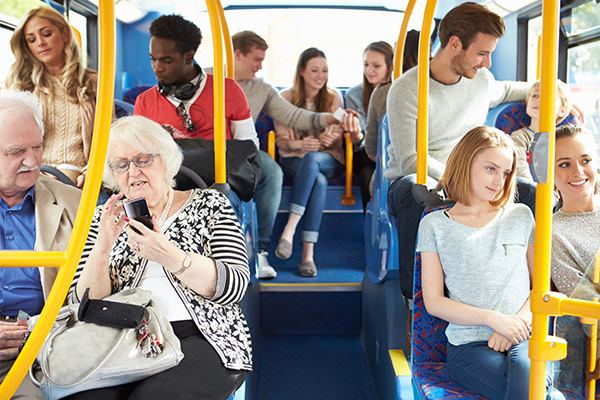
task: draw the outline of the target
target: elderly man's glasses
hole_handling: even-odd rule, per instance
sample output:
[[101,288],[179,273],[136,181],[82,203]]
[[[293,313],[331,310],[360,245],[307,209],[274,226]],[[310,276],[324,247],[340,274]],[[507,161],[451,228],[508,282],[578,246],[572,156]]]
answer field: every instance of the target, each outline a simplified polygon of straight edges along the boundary
[[193,123],[186,110],[183,102],[181,102],[177,108],[177,113],[178,117],[182,117],[183,118],[183,122],[182,123],[184,128],[189,132],[196,131],[197,129]]
[[131,159],[119,159],[112,162],[108,164],[109,168],[116,173],[120,173],[128,171],[130,167],[130,163],[133,162],[134,165],[139,168],[143,168],[152,165],[153,161],[156,156],[161,155],[158,153],[151,153],[149,154],[141,154]]

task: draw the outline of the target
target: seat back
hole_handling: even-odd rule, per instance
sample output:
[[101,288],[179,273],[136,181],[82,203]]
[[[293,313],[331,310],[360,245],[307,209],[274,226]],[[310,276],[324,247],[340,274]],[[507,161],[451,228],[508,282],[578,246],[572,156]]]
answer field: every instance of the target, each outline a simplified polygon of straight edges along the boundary
[[140,94],[153,87],[155,85],[141,85],[139,86],[135,86],[130,88],[124,92],[123,96],[123,100],[131,104],[135,104],[135,102],[137,98]]
[[[447,322],[431,315],[426,310],[423,299],[421,279],[421,256],[419,252],[416,252],[415,259],[413,294],[412,349],[412,359],[413,363],[446,362],[446,356],[447,338],[445,334],[445,330],[448,324]],[[453,205],[445,205],[432,210],[428,210],[424,211],[423,216],[433,211],[447,209]]]
[[116,118],[121,118],[121,117],[133,115],[134,106],[130,103],[120,100],[116,99],[114,100],[115,108],[115,114]]
[[[531,123],[531,118],[527,115],[525,102],[513,102],[511,103],[504,103],[490,110],[486,119],[485,125],[495,127],[509,134],[521,128],[529,126]],[[570,123],[573,124],[579,124],[579,120],[570,113],[558,126]]]

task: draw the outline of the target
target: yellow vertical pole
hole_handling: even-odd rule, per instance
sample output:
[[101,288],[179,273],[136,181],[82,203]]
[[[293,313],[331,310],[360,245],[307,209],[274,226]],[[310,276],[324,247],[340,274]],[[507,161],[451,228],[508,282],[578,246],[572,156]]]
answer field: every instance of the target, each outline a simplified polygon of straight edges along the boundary
[[410,19],[412,15],[413,10],[417,0],[409,0],[409,1],[405,10],[396,46],[394,61],[394,65],[393,78],[394,80],[401,76],[403,67],[403,56],[405,47],[405,43],[407,35],[408,25]]
[[[110,0],[102,0],[99,4],[100,60],[97,110],[88,172],[77,216],[66,253],[66,259],[59,272],[40,317],[25,346],[0,386],[0,400],[10,399],[20,384],[40,349],[55,319],[66,296],[71,283],[87,237],[101,183],[113,107],[115,70],[115,25],[114,2]],[[30,252],[11,252],[10,256],[2,256],[2,266],[16,266],[4,263],[16,260],[24,266],[48,265],[39,256],[47,256],[49,261],[54,262],[58,261],[60,252]]]
[[418,71],[418,107],[417,130],[417,184],[421,184],[425,185],[427,180],[427,165],[428,143],[428,108],[429,70],[430,40],[432,26],[433,16],[436,6],[438,0],[428,0],[426,6],[423,18],[423,25],[421,31],[419,42]]
[[[555,106],[557,71],[558,30],[559,0],[544,0],[543,5],[543,21],[541,63],[540,112],[540,132],[549,132],[548,159],[548,172],[547,183],[541,183],[537,184],[536,200],[535,257],[532,298],[541,298],[550,288],[550,268],[552,217],[552,199],[554,168],[555,134]],[[541,400],[545,398],[545,383],[546,361],[550,359],[548,355],[544,350],[548,334],[548,315],[541,312],[532,307],[533,319],[533,324],[529,355],[531,359],[530,388],[530,399]]]
[[232,43],[230,34],[226,20],[224,15],[224,11],[220,1],[216,1],[220,21],[222,29],[224,43],[226,56],[226,77],[234,79],[234,71]]
[[542,39],[542,35],[538,35],[537,55],[536,74],[536,80],[540,79],[541,73],[541,53]]
[[226,183],[226,132],[225,109],[224,84],[223,51],[223,38],[218,8],[217,4],[219,0],[206,0],[209,17],[211,24],[211,30],[213,37],[214,59],[214,74],[213,78],[214,92],[214,139],[215,161],[215,183],[219,184]]

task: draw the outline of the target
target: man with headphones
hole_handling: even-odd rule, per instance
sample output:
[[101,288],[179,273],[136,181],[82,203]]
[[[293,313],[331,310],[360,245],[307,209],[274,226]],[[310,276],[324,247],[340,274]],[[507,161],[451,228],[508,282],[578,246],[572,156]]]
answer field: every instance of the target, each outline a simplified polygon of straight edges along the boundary
[[[156,86],[140,94],[136,100],[133,114],[144,116],[163,125],[171,125],[174,138],[204,138],[210,140],[214,138],[213,76],[205,73],[194,61],[194,56],[202,40],[201,31],[196,25],[178,15],[165,15],[154,20],[149,29],[151,35],[150,42],[150,50],[151,64],[158,82]],[[258,140],[251,114],[246,98],[241,88],[234,80],[225,78],[225,101],[226,139],[253,140],[258,148]],[[241,209],[241,200],[232,190],[229,199],[239,218]]]

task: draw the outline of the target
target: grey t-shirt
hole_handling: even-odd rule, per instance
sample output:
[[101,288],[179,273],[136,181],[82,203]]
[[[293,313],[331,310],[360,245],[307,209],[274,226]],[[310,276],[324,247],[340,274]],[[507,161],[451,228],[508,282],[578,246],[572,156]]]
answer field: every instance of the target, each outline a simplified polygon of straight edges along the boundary
[[[519,311],[530,295],[530,279],[526,255],[528,244],[534,241],[534,218],[529,208],[521,204],[510,204],[505,207],[503,214],[497,222],[485,228],[472,228],[451,220],[443,211],[432,212],[423,218],[420,224],[418,234],[417,251],[438,253],[444,273],[444,281],[450,299],[482,309],[492,310],[512,316]],[[456,346],[476,341],[487,340],[494,330],[486,326],[469,326],[449,323],[446,334],[450,343]]]

